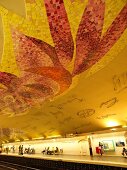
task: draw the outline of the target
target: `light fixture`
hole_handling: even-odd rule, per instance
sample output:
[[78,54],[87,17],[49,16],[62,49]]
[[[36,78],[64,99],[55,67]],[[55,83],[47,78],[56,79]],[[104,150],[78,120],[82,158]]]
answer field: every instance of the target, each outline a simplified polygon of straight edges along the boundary
[[18,139],[14,141],[18,142],[21,140]]
[[40,137],[36,138],[31,138],[34,140],[40,140],[45,138],[43,137]]
[[27,138],[25,139],[23,140],[25,141],[29,141],[29,139]]
[[114,127],[119,126],[119,123],[118,122],[113,120],[110,120],[106,122],[106,126],[109,127]]
[[63,136],[59,135],[54,135],[50,136],[45,137],[48,139],[57,138],[61,138]]
[[127,125],[123,125],[125,126],[122,126],[122,128],[127,128]]

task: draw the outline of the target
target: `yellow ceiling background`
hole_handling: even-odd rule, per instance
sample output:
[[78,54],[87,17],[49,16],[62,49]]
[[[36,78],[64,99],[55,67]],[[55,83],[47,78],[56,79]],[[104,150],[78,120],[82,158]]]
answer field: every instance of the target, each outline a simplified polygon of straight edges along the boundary
[[[73,78],[70,88],[62,94],[53,98],[49,101],[46,101],[29,109],[27,113],[16,116],[7,113],[0,115],[0,124],[1,128],[20,128],[26,132],[27,136],[37,137],[42,136],[49,136],[64,135],[70,133],[77,133],[90,132],[105,129],[113,125],[107,125],[111,121],[116,123],[115,126],[121,126],[127,124],[127,118],[126,114],[127,110],[127,95],[126,91],[127,85],[127,61],[126,57],[127,53],[127,28],[120,38],[105,56],[88,70]],[[1,14],[0,23],[0,56],[1,60],[0,71],[11,73],[19,76],[20,74],[16,62],[16,57],[14,53],[13,44],[11,34],[11,28],[15,28],[24,34],[44,41],[53,46],[54,44],[51,36],[47,18],[46,11],[43,0],[26,0],[26,3],[22,0],[18,1],[14,0],[9,1],[9,0],[4,1],[0,0],[0,16]],[[84,9],[89,1],[85,0],[83,1],[79,0],[71,1],[71,0],[64,0],[65,6],[70,24],[73,39],[75,40],[78,28]],[[124,0],[106,0],[105,14],[103,30],[103,35],[126,3]],[[68,70],[72,71],[74,65],[75,55],[75,50],[74,53],[74,57],[72,61],[68,66]]]

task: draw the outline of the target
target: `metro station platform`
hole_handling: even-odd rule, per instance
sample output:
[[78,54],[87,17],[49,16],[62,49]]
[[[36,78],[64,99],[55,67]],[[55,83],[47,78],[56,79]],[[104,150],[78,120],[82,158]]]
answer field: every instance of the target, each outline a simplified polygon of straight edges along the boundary
[[25,154],[21,156],[15,153],[16,154],[10,154],[10,152],[7,156],[7,154],[1,154],[0,157],[0,161],[13,163],[14,165],[19,164],[23,166],[30,167],[37,169],[48,170],[48,169],[55,170],[97,170],[123,170],[127,169],[127,158],[120,156],[99,156],[101,155],[91,157],[89,156],[83,156],[65,155],[51,155],[35,154],[31,155]]

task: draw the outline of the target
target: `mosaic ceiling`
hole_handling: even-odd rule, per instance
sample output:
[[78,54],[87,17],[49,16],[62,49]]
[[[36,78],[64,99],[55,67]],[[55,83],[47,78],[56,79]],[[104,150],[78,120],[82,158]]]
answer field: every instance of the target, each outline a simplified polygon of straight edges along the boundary
[[127,112],[126,100],[127,74],[127,63],[126,59],[127,47],[127,0],[25,0],[4,0],[0,0],[0,65],[0,121],[1,129],[8,128],[20,128],[25,131],[25,135],[35,137],[44,136],[63,135],[71,133],[77,133],[90,132],[104,129],[111,126],[107,124],[111,121],[116,122],[116,126],[122,126],[126,124],[127,120],[126,112]]

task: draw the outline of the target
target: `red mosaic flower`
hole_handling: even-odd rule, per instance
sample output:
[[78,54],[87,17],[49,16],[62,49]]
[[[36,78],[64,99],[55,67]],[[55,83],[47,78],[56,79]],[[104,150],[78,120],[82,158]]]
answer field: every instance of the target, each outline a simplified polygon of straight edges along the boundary
[[99,1],[89,0],[88,4],[85,9],[80,23],[75,42],[76,44],[76,57],[74,63],[74,68],[71,74],[67,69],[68,64],[71,62],[74,54],[74,44],[71,32],[71,30],[66,11],[64,5],[63,0],[44,0],[50,29],[51,33],[54,43],[54,47],[41,40],[31,37],[25,35],[16,30],[12,29],[12,36],[14,45],[14,49],[16,56],[16,60],[18,67],[20,71],[20,76],[18,77],[12,74],[0,72],[0,83],[3,85],[0,89],[0,93],[3,100],[0,100],[0,108],[2,113],[7,107],[10,112],[15,114],[24,113],[28,109],[38,103],[42,103],[43,101],[52,99],[54,96],[59,95],[68,89],[72,83],[72,77],[77,75],[83,72],[89,68],[102,58],[112,47],[122,34],[127,27],[127,3],[123,8],[113,22],[104,35],[102,37],[102,32],[104,20],[105,4],[104,0],[97,0]]

